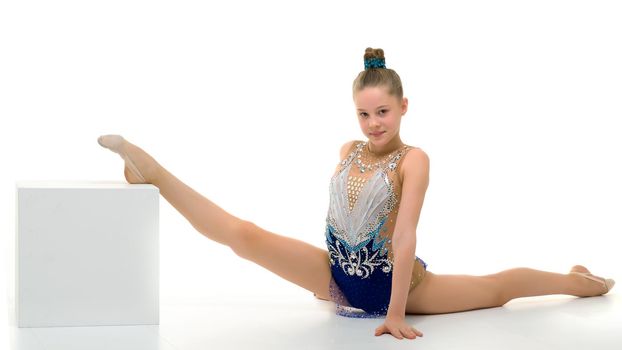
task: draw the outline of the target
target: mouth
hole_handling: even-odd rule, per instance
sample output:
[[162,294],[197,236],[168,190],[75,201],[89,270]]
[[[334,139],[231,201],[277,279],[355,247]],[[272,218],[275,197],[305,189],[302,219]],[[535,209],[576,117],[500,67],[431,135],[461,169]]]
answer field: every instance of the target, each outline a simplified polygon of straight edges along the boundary
[[385,132],[383,131],[384,132],[370,133],[370,135],[375,136],[377,136],[375,137],[379,136]]

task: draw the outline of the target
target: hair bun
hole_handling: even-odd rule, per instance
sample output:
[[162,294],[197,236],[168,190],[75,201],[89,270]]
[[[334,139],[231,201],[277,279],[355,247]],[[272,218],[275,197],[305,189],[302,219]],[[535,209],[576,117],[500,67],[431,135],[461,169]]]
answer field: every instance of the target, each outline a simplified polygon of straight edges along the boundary
[[381,48],[375,49],[368,47],[365,52],[364,57],[364,64],[365,70],[375,68],[386,68],[385,61],[384,52]]

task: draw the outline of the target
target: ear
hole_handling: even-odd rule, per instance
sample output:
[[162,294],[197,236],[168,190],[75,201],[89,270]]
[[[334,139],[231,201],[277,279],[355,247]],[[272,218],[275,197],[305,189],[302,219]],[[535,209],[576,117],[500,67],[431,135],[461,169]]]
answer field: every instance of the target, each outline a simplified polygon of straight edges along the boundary
[[401,107],[402,115],[403,115],[407,112],[408,108],[408,100],[405,96],[402,100]]

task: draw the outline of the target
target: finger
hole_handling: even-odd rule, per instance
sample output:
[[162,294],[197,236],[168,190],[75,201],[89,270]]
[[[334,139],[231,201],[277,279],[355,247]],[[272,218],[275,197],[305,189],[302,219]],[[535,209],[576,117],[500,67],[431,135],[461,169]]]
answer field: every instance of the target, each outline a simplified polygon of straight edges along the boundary
[[410,328],[409,330],[410,332],[413,336],[414,337],[420,336],[420,332],[419,332],[415,329],[414,328]]
[[416,329],[417,328],[411,327],[411,329],[414,333],[416,335],[421,337],[422,335],[423,337],[423,333]]
[[407,338],[412,339],[416,338],[416,336],[414,332],[411,328],[405,328],[402,332],[403,335]]
[[399,339],[403,339],[403,337],[400,332],[399,329],[395,331],[391,331],[391,334],[395,337]]

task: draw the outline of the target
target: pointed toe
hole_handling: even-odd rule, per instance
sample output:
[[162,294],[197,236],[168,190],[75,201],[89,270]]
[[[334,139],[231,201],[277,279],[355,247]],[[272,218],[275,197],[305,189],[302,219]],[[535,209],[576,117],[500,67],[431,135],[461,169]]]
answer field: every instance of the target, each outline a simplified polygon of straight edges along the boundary
[[115,152],[119,153],[124,140],[124,138],[120,135],[116,135],[112,134],[114,135],[102,135],[98,138],[98,142],[102,147],[107,148]]
[[126,140],[120,135],[110,134],[108,135],[102,135],[98,138],[98,142],[101,146],[110,150],[120,155],[123,159],[127,168],[135,175],[142,184],[147,182],[145,178],[142,174],[127,152],[125,142],[126,144]]
[[608,292],[613,288],[615,284],[615,280],[611,279],[606,279],[606,280],[605,284],[606,282],[607,292]]

